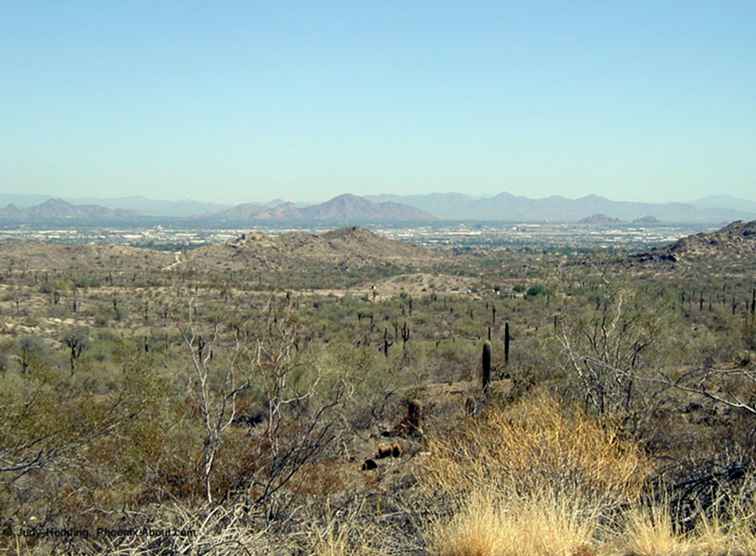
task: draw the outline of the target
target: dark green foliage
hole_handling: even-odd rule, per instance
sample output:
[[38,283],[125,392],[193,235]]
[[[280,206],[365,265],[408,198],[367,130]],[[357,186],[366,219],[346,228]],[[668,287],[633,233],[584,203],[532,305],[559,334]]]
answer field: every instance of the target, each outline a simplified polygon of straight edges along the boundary
[[527,297],[532,298],[546,295],[546,287],[542,284],[538,284],[528,288],[526,292]]

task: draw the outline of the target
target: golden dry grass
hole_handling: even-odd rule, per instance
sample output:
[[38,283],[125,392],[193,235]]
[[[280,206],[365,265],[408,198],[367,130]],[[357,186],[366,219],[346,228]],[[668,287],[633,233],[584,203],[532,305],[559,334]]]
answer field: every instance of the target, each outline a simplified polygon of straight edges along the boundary
[[448,522],[438,521],[431,527],[430,544],[432,553],[442,556],[520,556],[525,554],[535,556],[575,556],[579,554],[592,554],[590,546],[594,544],[596,517],[583,515],[580,501],[571,501],[565,498],[558,498],[549,493],[516,500],[502,500],[480,492],[470,496],[459,512]]
[[428,443],[432,456],[424,471],[428,486],[450,492],[481,489],[485,491],[496,490],[525,494],[546,489],[567,493],[577,491],[584,495],[611,496],[629,500],[636,500],[652,467],[651,462],[635,444],[620,439],[614,430],[577,410],[567,411],[554,399],[544,394],[516,404],[506,409],[490,409],[481,418],[467,420],[460,431],[444,438],[433,439]]
[[563,408],[552,398],[542,395],[504,409],[492,409],[479,419],[467,421],[459,432],[445,438],[430,439],[431,455],[419,474],[429,504],[436,503],[437,516],[425,528],[430,553],[447,556],[756,556],[756,507],[739,508],[729,520],[701,519],[691,533],[676,532],[667,503],[646,507],[640,501],[652,468],[651,462],[636,445],[620,438],[611,428],[578,411]]
[[756,508],[749,509],[745,507],[735,508],[734,517],[728,520],[721,520],[717,516],[700,518],[693,531],[686,533],[675,531],[669,509],[665,504],[633,510],[628,517],[625,528],[615,542],[615,554],[623,556],[750,556],[756,554]]

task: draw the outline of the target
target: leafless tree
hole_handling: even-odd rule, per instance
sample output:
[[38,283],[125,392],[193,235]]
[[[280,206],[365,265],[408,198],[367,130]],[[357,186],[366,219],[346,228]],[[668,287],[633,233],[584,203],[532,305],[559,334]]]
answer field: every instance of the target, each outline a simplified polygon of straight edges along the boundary
[[599,287],[604,299],[597,300],[595,307],[583,313],[566,315],[558,323],[556,334],[565,356],[567,370],[572,372],[581,386],[586,405],[598,414],[619,413],[627,416],[634,412],[634,403],[640,391],[638,387],[643,375],[643,367],[648,365],[644,358],[658,340],[663,326],[661,317],[655,312],[647,309],[638,297],[638,292],[612,283],[604,278]]
[[[189,317],[187,325],[180,328],[186,346],[191,356],[193,379],[191,392],[199,406],[203,423],[205,436],[202,452],[202,470],[205,492],[208,503],[212,503],[212,491],[211,478],[217,454],[223,440],[223,433],[233,422],[236,415],[236,404],[238,395],[250,386],[248,381],[240,380],[237,364],[241,348],[240,340],[237,333],[232,342],[230,359],[222,368],[212,363],[219,339],[220,325],[216,324],[208,337],[197,333],[194,321],[195,309],[195,302],[192,298],[189,302]],[[213,387],[211,379],[215,379],[217,374],[221,382],[217,388]]]
[[189,321],[181,330],[187,350],[191,353],[192,393],[199,407],[205,434],[202,456],[202,469],[205,495],[208,503],[213,504],[212,475],[218,452],[223,443],[225,431],[237,421],[239,396],[252,387],[265,403],[264,430],[254,437],[258,450],[258,474],[244,478],[247,484],[235,485],[240,491],[254,486],[257,494],[254,502],[261,503],[285,485],[302,466],[318,454],[333,438],[333,425],[336,419],[328,414],[339,405],[346,391],[342,383],[332,388],[327,399],[315,401],[321,382],[319,376],[312,376],[301,385],[294,380],[298,370],[294,360],[297,333],[290,304],[278,309],[274,296],[263,311],[264,322],[236,323],[227,330],[218,322],[207,335],[200,334],[195,319],[194,299],[189,301]]

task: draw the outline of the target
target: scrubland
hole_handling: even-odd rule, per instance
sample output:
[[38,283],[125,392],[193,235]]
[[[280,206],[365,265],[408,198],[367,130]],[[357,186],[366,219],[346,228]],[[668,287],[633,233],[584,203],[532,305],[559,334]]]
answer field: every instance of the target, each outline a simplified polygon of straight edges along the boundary
[[[285,240],[310,255],[301,260],[254,237],[230,246],[177,256],[143,250],[51,249],[14,244],[0,246],[0,550],[12,554],[390,554],[583,556],[756,555],[756,326],[752,256],[690,257],[674,262],[592,253],[572,256],[528,251],[422,252],[416,248],[399,250],[371,234],[344,232],[316,240],[319,251],[307,251],[307,237]],[[488,348],[492,356],[488,370],[481,354]]]

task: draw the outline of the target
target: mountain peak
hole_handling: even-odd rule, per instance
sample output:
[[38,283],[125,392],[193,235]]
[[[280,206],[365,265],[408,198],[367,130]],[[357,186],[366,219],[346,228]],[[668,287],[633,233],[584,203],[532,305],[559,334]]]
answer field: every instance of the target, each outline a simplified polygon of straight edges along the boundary
[[39,208],[69,208],[75,206],[60,198],[51,198],[36,206]]

